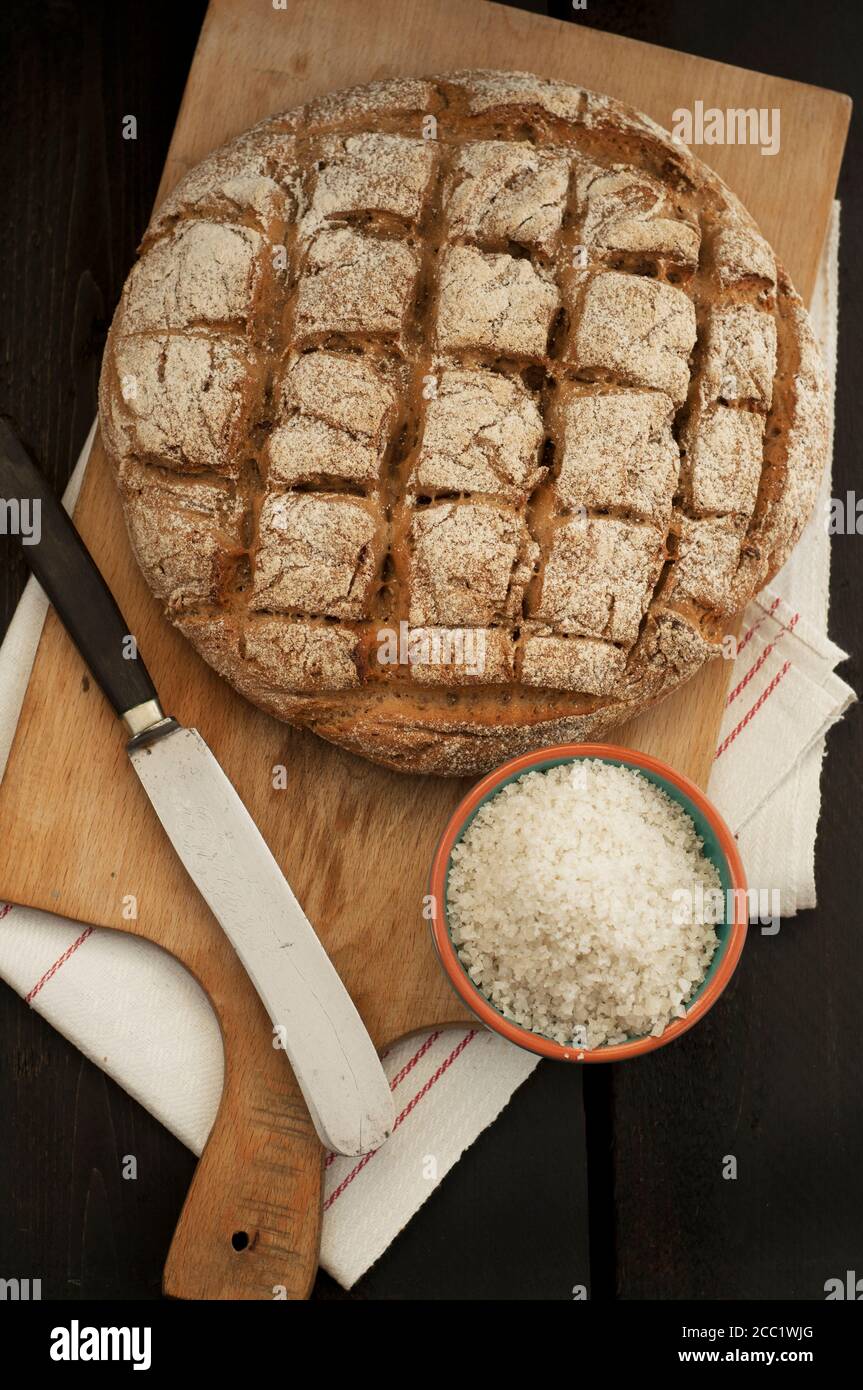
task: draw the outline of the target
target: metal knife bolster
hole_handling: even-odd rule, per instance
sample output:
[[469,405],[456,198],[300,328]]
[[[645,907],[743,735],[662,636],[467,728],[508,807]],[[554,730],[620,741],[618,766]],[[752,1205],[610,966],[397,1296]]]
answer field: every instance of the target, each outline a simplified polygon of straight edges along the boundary
[[148,737],[158,737],[160,733],[170,731],[161,727],[167,724],[176,725],[176,721],[165,715],[158,700],[154,698],[132,707],[121,714],[121,718],[131,736],[130,746],[138,740],[144,740]]

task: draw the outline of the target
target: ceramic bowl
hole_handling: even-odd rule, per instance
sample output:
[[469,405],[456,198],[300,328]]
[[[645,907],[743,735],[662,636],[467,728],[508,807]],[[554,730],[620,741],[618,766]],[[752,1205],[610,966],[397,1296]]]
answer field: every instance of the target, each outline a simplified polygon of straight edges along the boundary
[[[693,1027],[711,1008],[726,987],[738,963],[743,948],[748,922],[745,875],[734,837],[714,806],[691,780],[660,760],[632,749],[608,744],[571,744],[542,749],[512,759],[482,779],[457,806],[439,842],[432,865],[430,880],[432,938],[439,960],[456,993],[482,1023],[510,1041],[534,1053],[564,1061],[602,1062],[630,1059],[664,1046]],[[673,1020],[660,1035],[633,1036],[624,1042],[580,1050],[521,1027],[498,1011],[473,983],[459,959],[450,934],[446,910],[448,879],[452,852],[480,808],[509,783],[526,774],[584,758],[632,768],[665,791],[689,813],[704,844],[704,852],[718,870],[726,904],[725,919],[716,926],[716,950],[702,982],[690,1000],[683,1017]]]

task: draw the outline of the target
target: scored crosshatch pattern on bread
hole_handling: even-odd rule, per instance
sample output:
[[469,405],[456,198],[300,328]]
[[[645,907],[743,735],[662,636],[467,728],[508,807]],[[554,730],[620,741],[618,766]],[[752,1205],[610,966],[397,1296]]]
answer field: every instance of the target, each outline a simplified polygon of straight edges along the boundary
[[[671,690],[717,652],[729,620],[783,563],[810,513],[827,448],[827,390],[803,306],[751,220],[722,182],[647,118],[585,90],[523,74],[467,73],[373,84],[270,118],[196,167],[157,210],[112,325],[100,389],[100,418],[140,566],[173,620],[218,671],[262,708],[397,768],[473,773],[541,742],[598,735]],[[382,633],[402,632],[458,653],[463,629],[482,639],[485,667],[380,660]]]

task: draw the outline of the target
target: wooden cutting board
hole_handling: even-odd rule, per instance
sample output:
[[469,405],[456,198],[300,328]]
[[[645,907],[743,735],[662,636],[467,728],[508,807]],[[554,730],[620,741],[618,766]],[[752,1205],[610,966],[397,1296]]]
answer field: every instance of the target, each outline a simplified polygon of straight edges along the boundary
[[[1,796],[0,892],[15,902],[150,938],[177,956],[202,983],[220,1019],[227,1058],[222,1106],[188,1196],[165,1271],[165,1292],[179,1296],[272,1298],[281,1286],[292,1299],[306,1297],[314,1276],[319,1238],[322,1153],[283,1053],[273,1048],[270,1023],[232,951],[174,856],[125,757],[122,734],[52,612],[47,620]],[[266,114],[344,86],[390,75],[417,75],[468,66],[530,69],[618,96],[668,126],[675,108],[694,106],[780,108],[781,150],[769,157],[750,146],[700,150],[751,210],[806,298],[812,291],[849,119],[850,101],[841,95],[683,55],[476,0],[325,0],[295,0],[283,10],[255,0],[212,0],[191,71],[160,189],[160,199],[206,152]],[[162,619],[134,564],[115,491],[97,442],[75,518],[134,631],[167,710],[201,731],[245,801],[324,941],[378,1045],[426,1025],[461,1021],[464,1016],[435,963],[420,905],[435,842],[465,784],[389,773],[278,723],[237,697]],[[711,764],[731,664],[718,661],[657,710],[626,726],[617,738],[666,759],[704,785]],[[287,768],[287,788],[273,789],[275,766]],[[137,901],[137,920],[122,915],[129,894]]]

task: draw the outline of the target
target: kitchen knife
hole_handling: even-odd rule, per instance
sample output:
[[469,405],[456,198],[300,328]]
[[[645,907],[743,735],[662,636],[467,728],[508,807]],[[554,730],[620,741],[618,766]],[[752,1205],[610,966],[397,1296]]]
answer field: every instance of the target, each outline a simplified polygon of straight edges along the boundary
[[178,856],[237,952],[279,1033],[319,1136],[334,1151],[348,1155],[364,1154],[380,1146],[392,1131],[394,1115],[391,1092],[379,1058],[352,1000],[242,801],[200,735],[164,714],[155,688],[117,604],[72,523],[8,423],[0,419],[0,499],[8,529],[24,530],[20,523],[25,515],[24,555],[100,687],[131,736],[127,748],[130,760]]

